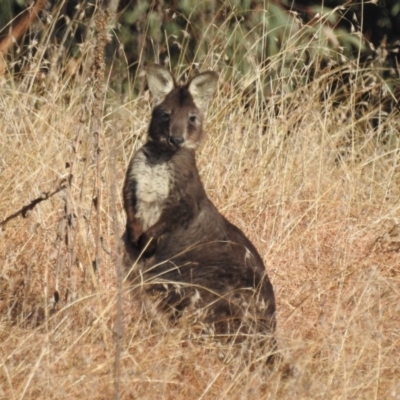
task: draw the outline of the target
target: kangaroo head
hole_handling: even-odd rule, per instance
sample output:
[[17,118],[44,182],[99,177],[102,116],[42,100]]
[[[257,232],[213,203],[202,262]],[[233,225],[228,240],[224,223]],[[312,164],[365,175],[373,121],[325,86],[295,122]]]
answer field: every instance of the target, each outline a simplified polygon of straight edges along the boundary
[[196,149],[200,143],[202,135],[202,126],[203,116],[209,101],[212,97],[217,87],[218,75],[217,73],[210,71],[205,72],[198,75],[182,86],[176,84],[175,80],[168,70],[159,65],[151,64],[146,67],[146,72],[149,88],[154,101],[154,105],[149,130],[149,140],[162,143],[172,149],[176,150],[182,147]]

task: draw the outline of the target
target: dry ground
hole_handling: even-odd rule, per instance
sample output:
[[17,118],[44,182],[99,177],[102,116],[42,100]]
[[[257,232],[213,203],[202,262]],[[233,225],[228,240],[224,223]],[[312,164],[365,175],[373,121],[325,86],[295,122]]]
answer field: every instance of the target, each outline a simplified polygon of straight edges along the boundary
[[[360,123],[352,118],[353,101],[334,107],[329,102],[321,103],[318,83],[293,96],[280,106],[260,110],[255,103],[243,108],[239,88],[222,83],[208,114],[205,143],[198,155],[199,168],[208,193],[221,212],[248,234],[263,257],[276,292],[279,348],[294,372],[287,378],[279,371],[252,370],[239,355],[228,362],[221,361],[217,344],[192,342],[184,329],[170,329],[144,316],[124,285],[119,378],[116,373],[118,240],[124,225],[121,190],[128,160],[145,138],[150,106],[146,94],[134,100],[121,99],[110,91],[106,106],[100,156],[101,184],[101,268],[94,274],[92,267],[95,254],[96,210],[93,204],[96,172],[96,151],[89,127],[88,99],[91,87],[82,82],[50,81],[39,88],[9,79],[3,82],[0,94],[0,222],[45,193],[50,194],[71,177],[70,186],[36,205],[32,210],[9,221],[0,231],[0,399],[111,399],[118,381],[120,399],[400,399],[400,211],[399,120],[391,117],[376,132],[364,121]],[[390,141],[380,140],[385,128]],[[54,306],[54,291],[59,293],[59,302]]]

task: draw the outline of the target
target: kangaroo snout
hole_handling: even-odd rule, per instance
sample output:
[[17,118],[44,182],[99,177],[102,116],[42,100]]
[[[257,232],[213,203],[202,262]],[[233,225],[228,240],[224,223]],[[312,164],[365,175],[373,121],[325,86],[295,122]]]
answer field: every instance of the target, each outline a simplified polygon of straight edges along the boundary
[[168,140],[169,144],[176,145],[174,146],[178,147],[184,142],[184,138],[183,137],[179,137],[169,136]]

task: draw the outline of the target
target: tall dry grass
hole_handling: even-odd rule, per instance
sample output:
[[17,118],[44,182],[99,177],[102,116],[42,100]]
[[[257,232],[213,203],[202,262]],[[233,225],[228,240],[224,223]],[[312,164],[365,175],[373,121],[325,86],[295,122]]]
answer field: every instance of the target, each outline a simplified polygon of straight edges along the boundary
[[[220,88],[208,112],[205,143],[197,157],[205,189],[220,211],[248,235],[263,257],[276,292],[279,348],[293,373],[287,378],[278,370],[266,371],[260,366],[252,369],[241,356],[222,361],[218,343],[192,341],[187,329],[169,327],[145,315],[130,297],[128,284],[124,284],[122,328],[116,330],[118,284],[117,279],[118,239],[124,228],[121,188],[129,159],[144,141],[150,110],[147,92],[134,99],[115,95],[110,88],[105,103],[100,158],[102,194],[101,225],[101,259],[99,271],[94,271],[96,225],[96,145],[90,131],[91,83],[87,81],[87,63],[78,75],[71,76],[53,71],[43,78],[34,64],[22,79],[4,78],[0,94],[0,221],[42,196],[48,197],[26,213],[6,222],[0,233],[0,399],[53,399],[69,398],[108,399],[115,395],[115,378],[119,383],[119,399],[140,399],[377,399],[400,398],[400,291],[399,118],[391,115],[374,131],[367,118],[356,116],[357,86],[339,106],[331,100],[320,101],[329,75],[295,91],[285,91],[285,79],[276,78],[281,95],[265,106],[243,97],[249,81],[257,82],[261,67],[256,65],[252,75],[236,80],[223,79],[236,74],[222,70]],[[120,339],[119,375],[115,375],[115,352]],[[211,56],[203,67],[216,67]],[[119,189],[113,196],[113,184]],[[56,195],[47,195],[62,187]]]

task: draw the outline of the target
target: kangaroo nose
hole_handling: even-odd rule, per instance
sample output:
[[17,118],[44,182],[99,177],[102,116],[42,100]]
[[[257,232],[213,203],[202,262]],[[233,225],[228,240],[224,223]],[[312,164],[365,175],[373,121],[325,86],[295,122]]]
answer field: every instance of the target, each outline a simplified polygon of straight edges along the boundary
[[180,137],[176,137],[170,136],[168,140],[169,140],[169,143],[174,145],[178,147],[180,145],[184,142],[184,138]]

